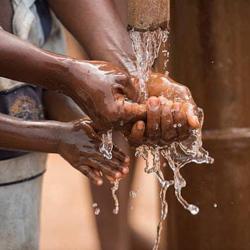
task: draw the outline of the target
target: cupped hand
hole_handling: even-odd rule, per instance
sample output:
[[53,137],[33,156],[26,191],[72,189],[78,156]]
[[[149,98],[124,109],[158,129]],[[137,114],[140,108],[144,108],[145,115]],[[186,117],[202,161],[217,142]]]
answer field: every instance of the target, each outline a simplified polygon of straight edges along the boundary
[[119,127],[120,124],[137,121],[144,118],[146,113],[146,109],[145,105],[139,104],[128,100],[126,94],[130,93],[131,96],[133,92],[133,88],[130,82],[130,80],[126,72],[119,68],[107,62],[99,61],[83,61],[71,60],[69,64],[69,71],[65,80],[67,81],[65,93],[73,98],[99,128],[105,130],[112,127]]
[[152,145],[153,144],[163,145],[176,140],[185,140],[190,134],[191,129],[195,129],[200,127],[199,120],[197,114],[197,107],[188,88],[183,85],[177,83],[166,75],[156,73],[152,73],[147,85],[149,96],[150,96],[146,102],[147,110],[147,120],[146,124],[142,121],[135,122],[130,134],[129,139],[132,145],[148,144]]
[[58,146],[58,153],[74,167],[88,177],[91,181],[97,185],[102,185],[103,182],[102,177],[103,175],[110,181],[123,178],[129,171],[129,157],[127,156],[115,146],[112,153],[114,157],[110,160],[106,159],[99,151],[99,147],[101,142],[100,138],[93,128],[89,119],[82,119],[77,121],[64,124],[60,131],[59,135],[60,139],[59,140],[60,142]]

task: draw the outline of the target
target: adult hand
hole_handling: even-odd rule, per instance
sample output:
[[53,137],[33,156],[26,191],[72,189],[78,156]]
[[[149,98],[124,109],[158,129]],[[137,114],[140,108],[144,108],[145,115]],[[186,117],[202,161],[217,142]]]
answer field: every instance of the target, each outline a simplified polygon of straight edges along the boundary
[[200,125],[197,114],[197,107],[188,88],[183,85],[177,83],[166,75],[156,73],[152,73],[147,85],[150,98],[146,101],[147,109],[147,125],[142,121],[135,122],[129,137],[130,141],[133,145],[146,144],[158,144],[163,145],[174,140],[182,140],[188,137],[191,129],[197,129]]
[[101,142],[100,138],[93,128],[90,121],[86,119],[82,119],[74,122],[66,123],[59,134],[60,140],[58,148],[58,153],[74,167],[88,177],[91,181],[97,185],[102,185],[103,181],[102,178],[103,174],[109,181],[113,181],[117,179],[123,178],[129,171],[129,157],[124,155],[115,145],[112,152],[113,156],[112,160],[107,160],[99,151],[99,147]]

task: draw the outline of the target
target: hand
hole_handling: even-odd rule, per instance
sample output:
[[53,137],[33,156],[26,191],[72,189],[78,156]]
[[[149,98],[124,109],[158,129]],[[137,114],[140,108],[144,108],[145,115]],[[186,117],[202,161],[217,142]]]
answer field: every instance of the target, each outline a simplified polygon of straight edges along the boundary
[[88,177],[91,181],[97,185],[102,185],[103,182],[102,178],[103,174],[108,180],[113,182],[114,180],[122,178],[129,172],[129,158],[114,145],[113,152],[112,151],[113,156],[112,160],[105,159],[103,155],[99,151],[99,146],[101,142],[100,138],[94,130],[91,125],[90,121],[86,119],[82,119],[72,123],[65,123],[65,127],[61,128],[60,136],[60,142],[58,148],[58,153],[74,167]]
[[147,127],[143,121],[136,122],[132,129],[131,134],[129,137],[130,141],[133,145],[144,144],[158,144],[163,145],[174,140],[183,140],[188,137],[190,133],[190,129],[198,128],[200,125],[196,112],[197,108],[195,103],[188,88],[183,85],[177,83],[167,76],[157,73],[152,73],[147,85],[150,98],[146,101],[147,109]]
[[131,85],[129,83],[129,79],[125,71],[107,62],[97,61],[83,61],[71,60],[70,63],[68,77],[64,81],[68,87],[65,89],[65,93],[73,98],[100,129],[107,129],[113,127],[113,126],[118,127],[121,123],[125,124],[129,122],[136,121],[145,117],[146,111],[145,105],[129,102],[125,97],[125,93],[131,93]]

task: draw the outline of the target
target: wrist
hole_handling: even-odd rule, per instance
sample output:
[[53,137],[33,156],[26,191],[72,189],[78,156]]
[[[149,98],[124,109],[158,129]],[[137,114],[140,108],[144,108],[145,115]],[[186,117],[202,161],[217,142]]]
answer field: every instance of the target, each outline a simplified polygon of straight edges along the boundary
[[50,73],[49,78],[53,81],[55,88],[52,90],[54,90],[61,93],[67,93],[70,88],[70,83],[68,80],[70,72],[70,68],[71,62],[73,59],[69,58],[59,57],[55,56],[52,67],[53,67],[52,71],[50,71]]
[[62,154],[63,150],[65,144],[67,144],[68,138],[69,137],[70,139],[70,136],[74,130],[74,124],[71,122],[60,122],[57,124],[61,124],[56,128],[55,135],[56,133],[55,140],[55,153],[60,154]]

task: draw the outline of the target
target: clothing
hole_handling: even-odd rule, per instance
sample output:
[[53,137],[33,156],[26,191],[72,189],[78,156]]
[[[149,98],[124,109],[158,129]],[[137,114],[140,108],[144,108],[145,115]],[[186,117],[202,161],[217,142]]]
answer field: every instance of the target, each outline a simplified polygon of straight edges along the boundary
[[[35,153],[29,154],[9,160],[1,161],[0,164],[0,209],[0,250],[39,250],[39,235],[40,231],[39,229],[41,200],[42,180],[41,174],[43,173],[46,160],[46,154]],[[29,178],[31,179],[28,181],[21,182],[21,180]],[[36,178],[31,178],[35,176]]]
[[[29,153],[22,156],[23,152],[6,152],[0,151],[0,157],[12,159],[0,161],[0,249],[7,250],[39,250],[40,208],[42,180],[42,175],[45,171],[46,159],[46,154],[38,153]],[[14,12],[13,23],[13,30],[15,35],[24,40],[28,41],[37,46],[52,51],[63,54],[65,48],[65,44],[63,34],[59,24],[53,14],[49,12],[48,7],[44,0],[12,0]],[[42,89],[30,84],[14,81],[4,78],[0,78],[0,112],[24,119],[29,120],[39,120],[44,119],[44,115],[42,105]]]
[[[65,50],[65,45],[62,31],[58,22],[55,17],[50,11],[46,0],[12,0],[13,10],[14,10],[13,23],[13,33],[20,38],[30,42],[36,46],[42,48],[59,53],[63,53]],[[0,112],[6,114],[26,120],[40,120],[44,119],[44,114],[42,106],[42,89],[36,86],[0,77]],[[24,152],[4,150],[0,150],[0,161],[16,157],[25,154]]]

